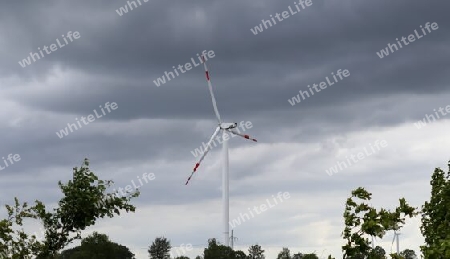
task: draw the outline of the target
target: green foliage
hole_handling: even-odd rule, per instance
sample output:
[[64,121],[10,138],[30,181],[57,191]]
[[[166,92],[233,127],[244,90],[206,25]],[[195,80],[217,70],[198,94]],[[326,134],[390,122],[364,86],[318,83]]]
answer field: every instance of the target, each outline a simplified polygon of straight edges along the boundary
[[377,246],[369,252],[367,259],[386,259],[386,252],[382,247],[378,246]]
[[316,254],[312,253],[313,254],[304,254],[302,258],[300,259],[319,259],[319,258]]
[[229,247],[222,245],[217,244],[217,240],[213,238],[208,240],[208,248],[204,248],[204,259],[238,259],[247,258],[247,257],[244,252],[240,251],[234,251]]
[[403,250],[405,251],[400,252],[400,255],[406,259],[416,259],[417,257],[416,253],[415,252],[415,251],[408,249]]
[[395,254],[390,254],[391,258],[392,259],[405,259],[403,256]]
[[450,160],[448,164],[449,170],[446,174],[441,168],[436,168],[432,176],[432,179],[430,183],[432,188],[430,201],[425,202],[422,208],[422,221],[421,232],[425,239],[425,245],[420,247],[425,259],[443,259],[450,258]]
[[[66,184],[58,183],[61,190],[64,195],[62,199],[58,202],[58,206],[51,211],[47,211],[46,206],[40,201],[36,200],[34,206],[29,207],[27,203],[20,205],[17,198],[15,198],[15,206],[5,205],[8,213],[8,218],[0,221],[0,250],[10,258],[30,258],[31,255],[39,255],[39,258],[55,258],[59,251],[76,239],[81,239],[81,231],[90,226],[94,225],[97,220],[106,216],[111,217],[115,215],[120,215],[120,210],[125,210],[126,212],[135,211],[135,207],[128,202],[133,198],[139,196],[139,191],[129,193],[124,197],[117,197],[112,193],[106,193],[106,191],[114,182],[99,180],[97,176],[89,170],[89,162],[86,158],[81,168],[73,167],[73,179]],[[36,240],[34,235],[28,235],[22,230],[13,230],[22,227],[23,220],[28,218],[36,219],[42,222],[45,232],[45,239],[41,242]]]
[[233,254],[233,250],[229,247],[217,244],[217,240],[213,238],[208,240],[208,248],[204,248],[204,259],[230,259]]
[[249,255],[248,256],[249,259],[265,259],[264,252],[266,251],[262,250],[262,249],[260,245],[256,244],[251,246],[250,246],[248,250]]
[[164,237],[157,237],[153,242],[148,251],[150,259],[169,259],[170,257],[170,252],[171,248],[172,248],[169,240]]
[[185,256],[180,256],[178,257],[174,258],[176,259],[191,259],[189,257]]
[[291,259],[290,250],[287,248],[282,248],[282,252],[281,250],[277,257],[277,259]]
[[234,254],[234,258],[237,259],[248,259],[248,257],[243,251],[237,250],[239,251],[235,251]]
[[93,234],[83,239],[80,246],[67,250],[62,252],[58,259],[88,259],[102,259],[106,258],[111,259],[134,259],[135,255],[126,247],[110,241],[107,235],[101,234],[94,232]]
[[25,258],[29,258],[33,254],[37,254],[42,248],[42,244],[36,240],[36,235],[28,235],[22,228],[24,219],[29,218],[37,219],[37,218],[34,212],[34,207],[29,207],[27,203],[20,204],[18,199],[15,197],[13,206],[9,205],[5,205],[7,212],[7,218],[0,221],[0,258],[10,258],[14,259]]
[[[392,212],[385,209],[376,210],[376,209],[369,206],[365,201],[370,201],[372,193],[367,192],[364,188],[360,187],[352,192],[352,196],[347,199],[345,210],[344,212],[345,228],[342,234],[347,243],[342,248],[344,252],[344,258],[364,258],[368,256],[371,250],[370,243],[367,236],[376,236],[381,238],[390,230],[398,230],[405,222],[405,216],[412,217],[417,214],[416,209],[408,205],[404,198],[399,199],[399,206]],[[354,198],[361,200],[360,202],[355,201]]]
[[351,259],[366,259],[366,257],[364,255],[360,253],[357,253],[355,254],[344,258]]

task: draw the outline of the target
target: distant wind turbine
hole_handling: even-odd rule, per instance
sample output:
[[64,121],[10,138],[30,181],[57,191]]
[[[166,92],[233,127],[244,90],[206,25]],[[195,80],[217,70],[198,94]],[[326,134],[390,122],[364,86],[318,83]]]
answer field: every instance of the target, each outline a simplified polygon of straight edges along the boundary
[[202,59],[204,66],[207,82],[211,97],[214,110],[218,123],[218,125],[211,137],[202,155],[199,160],[195,165],[193,170],[186,182],[186,186],[192,177],[211,148],[211,145],[215,137],[222,131],[223,142],[222,173],[223,218],[223,225],[224,229],[223,236],[224,245],[229,246],[229,167],[228,144],[228,133],[229,133],[257,142],[257,140],[252,138],[248,135],[241,134],[235,130],[237,123],[223,123],[220,116],[217,106],[213,91],[209,72],[206,63],[205,57],[202,54]]
[[391,246],[391,254],[392,252],[392,248],[395,240],[396,240],[396,244],[397,254],[398,256],[400,252],[399,243],[399,237],[400,233],[397,233],[395,229],[394,231],[394,235]]

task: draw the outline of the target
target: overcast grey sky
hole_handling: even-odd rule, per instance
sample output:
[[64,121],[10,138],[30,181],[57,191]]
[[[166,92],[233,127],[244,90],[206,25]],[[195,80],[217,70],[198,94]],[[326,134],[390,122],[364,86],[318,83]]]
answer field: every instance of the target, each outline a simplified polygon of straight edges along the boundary
[[[120,16],[116,10],[127,5],[124,0],[40,1],[0,1],[0,133],[2,140],[0,155],[19,154],[20,160],[0,171],[0,205],[13,202],[15,196],[24,201],[40,200],[54,205],[61,196],[56,182],[71,178],[72,169],[88,157],[94,172],[104,179],[112,179],[122,188],[145,173],[154,173],[156,179],[142,186],[136,213],[101,221],[82,235],[97,231],[107,233],[112,240],[127,246],[141,259],[148,257],[145,248],[158,236],[165,235],[174,245],[193,244],[196,249],[188,254],[192,258],[202,252],[208,238],[222,238],[222,220],[220,148],[213,149],[188,186],[183,185],[197,159],[190,152],[207,141],[217,124],[214,115],[203,69],[200,65],[158,87],[152,82],[174,66],[183,65],[204,50],[213,50],[216,56],[207,62],[222,119],[229,122],[251,121],[253,126],[247,132],[258,139],[258,144],[234,137],[230,142],[230,219],[235,218],[280,192],[290,192],[289,199],[235,228],[236,246],[246,252],[249,245],[259,243],[266,251],[267,258],[275,258],[283,245],[295,252],[313,252],[341,257],[344,204],[352,189],[363,186],[373,193],[373,205],[394,208],[402,196],[418,208],[429,198],[429,179],[435,167],[446,168],[450,146],[448,135],[450,114],[419,129],[413,124],[437,110],[450,104],[448,73],[450,67],[449,2],[440,0],[357,1],[353,0],[312,0],[312,5],[254,36],[250,29],[295,5],[293,1],[232,1],[204,0],[180,2],[150,0]],[[324,81],[339,69],[347,69],[351,75],[293,106],[288,101],[310,85]],[[388,146],[330,177],[325,171],[371,145],[377,140],[386,140]],[[55,134],[71,123],[100,109],[107,102],[117,102],[118,108],[62,138]],[[417,251],[423,240],[419,232],[420,219],[408,220],[401,236],[401,249],[411,248]],[[69,31],[79,31],[80,37],[24,67],[18,63],[45,46],[64,41]],[[423,37],[381,59],[376,53],[402,38],[414,33],[416,29]],[[393,232],[376,242],[390,252]],[[438,29],[424,35],[420,28],[428,22],[438,24]],[[37,230],[37,224],[31,224],[30,229]]]

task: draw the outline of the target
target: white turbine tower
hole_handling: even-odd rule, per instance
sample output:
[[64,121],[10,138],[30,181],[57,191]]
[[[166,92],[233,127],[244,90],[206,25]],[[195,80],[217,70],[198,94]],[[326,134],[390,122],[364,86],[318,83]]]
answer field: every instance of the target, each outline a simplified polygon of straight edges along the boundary
[[222,174],[223,216],[223,227],[224,228],[223,237],[224,245],[229,246],[229,168],[228,145],[228,133],[232,134],[257,142],[257,140],[249,137],[249,135],[240,134],[239,132],[235,130],[237,127],[237,123],[223,123],[220,116],[217,106],[213,91],[209,73],[208,69],[207,69],[205,57],[202,54],[202,59],[204,66],[207,82],[211,97],[214,110],[218,123],[218,125],[211,137],[202,155],[199,160],[195,165],[193,170],[186,182],[186,186],[188,184],[190,179],[197,170],[203,160],[211,148],[211,144],[219,133],[222,132],[223,142],[223,149]]
[[397,254],[398,256],[400,252],[399,241],[399,237],[400,233],[396,233],[398,232],[394,230],[394,235],[393,240],[391,246],[391,254],[392,252],[392,248],[395,240],[396,240],[396,244]]

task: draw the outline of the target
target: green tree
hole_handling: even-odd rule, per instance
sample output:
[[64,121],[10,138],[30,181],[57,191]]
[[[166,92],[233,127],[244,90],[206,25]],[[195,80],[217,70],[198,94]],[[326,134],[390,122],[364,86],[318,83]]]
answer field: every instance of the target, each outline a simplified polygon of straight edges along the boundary
[[[370,201],[372,193],[367,192],[364,188],[360,187],[352,192],[352,196],[347,199],[345,210],[344,212],[345,228],[342,234],[347,243],[342,248],[344,252],[344,259],[349,258],[364,258],[368,256],[371,250],[370,243],[367,237],[370,236],[376,236],[381,238],[390,230],[398,230],[405,222],[405,216],[412,217],[417,214],[416,209],[408,205],[404,198],[399,199],[399,206],[392,212],[382,208],[379,211],[369,206],[365,201]],[[358,204],[354,199],[355,198],[361,200]]]
[[237,250],[238,251],[234,251],[234,253],[233,258],[236,259],[247,259],[248,257],[243,251]]
[[208,240],[208,247],[204,249],[204,259],[234,259],[235,257],[235,253],[230,247],[218,244],[215,238]]
[[32,208],[26,203],[20,204],[18,199],[14,198],[15,202],[13,206],[9,205],[5,205],[7,212],[7,218],[0,221],[0,258],[10,258],[14,259],[31,258],[31,255],[36,255],[42,250],[42,243],[38,242],[34,235],[28,235],[22,228],[24,219],[29,218],[37,219],[33,206]]
[[189,257],[185,256],[179,256],[174,259],[191,259]]
[[311,254],[304,254],[302,258],[300,259],[319,259],[317,255],[313,253]]
[[287,248],[282,248],[282,251],[280,251],[277,257],[277,259],[291,259],[290,250]]
[[[0,250],[10,258],[28,258],[32,255],[47,259],[56,257],[59,251],[76,239],[81,239],[81,232],[90,226],[94,225],[99,218],[112,217],[115,215],[120,215],[120,210],[125,210],[126,212],[135,211],[135,207],[129,203],[132,198],[139,196],[139,191],[128,193],[123,197],[118,197],[113,193],[107,193],[107,189],[114,183],[110,180],[105,181],[99,179],[89,168],[89,162],[86,158],[80,168],[73,168],[73,178],[66,184],[62,184],[60,180],[58,184],[63,194],[63,198],[58,202],[58,206],[51,211],[47,211],[46,206],[40,201],[36,200],[35,205],[30,207],[27,203],[20,204],[16,197],[14,206],[6,205],[8,218],[0,221]],[[45,233],[44,241],[37,241],[35,236],[26,234],[23,230],[16,230],[21,229],[23,220],[26,219],[36,219],[42,222]]]
[[172,248],[169,240],[168,240],[164,237],[157,237],[153,242],[149,248],[149,251],[148,249],[150,259],[169,259],[170,257],[170,252],[171,248]]
[[390,254],[391,258],[392,259],[406,259],[404,257],[398,254]]
[[59,259],[79,259],[83,258],[96,259],[101,259],[105,258],[112,259],[134,259],[135,255],[126,247],[110,241],[107,235],[94,232],[93,234],[83,239],[80,246],[70,249],[63,251],[59,257]]
[[448,162],[449,170],[446,174],[441,168],[436,168],[432,176],[431,183],[431,196],[430,201],[425,202],[422,208],[422,219],[421,232],[425,239],[425,245],[420,247],[425,259],[439,259],[450,258],[450,177],[450,161]]
[[249,259],[265,259],[264,252],[266,251],[262,250],[262,249],[260,245],[256,244],[251,246],[250,246],[248,250],[249,255],[248,256]]
[[366,259],[366,255],[365,257],[364,255],[360,253],[356,253],[356,254],[346,257],[348,259]]
[[414,250],[408,249],[403,250],[405,251],[400,252],[400,255],[406,259],[416,259],[417,257],[417,256]]
[[379,246],[377,246],[369,252],[368,259],[385,259],[386,257],[386,251],[381,247]]

